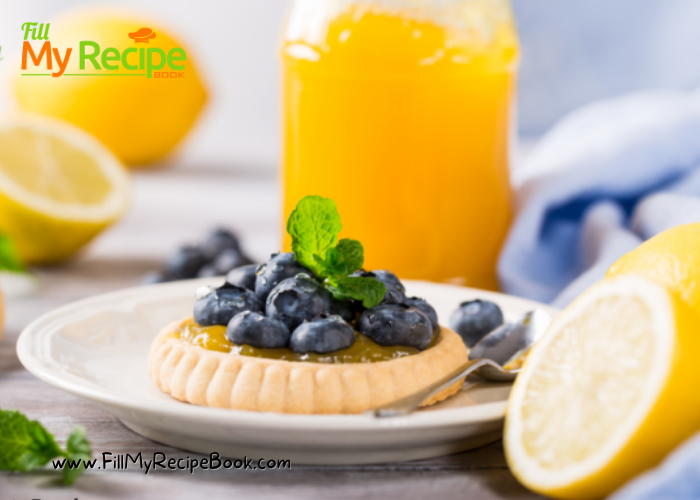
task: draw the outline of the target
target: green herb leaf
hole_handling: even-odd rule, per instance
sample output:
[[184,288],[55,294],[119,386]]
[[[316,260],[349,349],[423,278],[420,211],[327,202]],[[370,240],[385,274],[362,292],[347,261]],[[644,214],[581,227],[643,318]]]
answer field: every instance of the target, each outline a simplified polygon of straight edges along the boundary
[[[89,459],[92,454],[83,427],[77,427],[68,438],[67,448],[65,452],[59,447],[54,438],[39,422],[30,420],[22,414],[16,411],[0,410],[0,470],[7,470],[27,472],[43,466],[56,457],[66,457],[72,460],[78,460]],[[63,471],[65,484],[70,484],[83,472],[84,466],[71,471],[66,464]]]
[[380,304],[386,290],[384,284],[373,278],[348,276],[363,266],[364,260],[364,252],[362,244],[358,241],[350,239],[338,240],[338,234],[342,228],[335,203],[331,200],[316,196],[308,196],[300,201],[290,216],[287,225],[287,231],[292,237],[292,248],[296,260],[313,272],[315,276],[323,280],[324,287],[338,300],[354,299],[362,302],[365,307],[370,308]]
[[353,299],[361,301],[366,308],[370,308],[374,307],[380,303],[386,291],[385,285],[381,282],[374,278],[366,277],[348,277],[330,278],[325,280],[324,284],[337,300],[342,300]]
[[[85,471],[85,461],[89,461],[91,457],[91,446],[86,436],[85,429],[81,426],[77,426],[71,433],[68,438],[66,445],[67,459],[66,464],[63,469],[64,484],[70,485],[74,483],[75,479]],[[74,468],[68,467],[68,462],[75,463],[79,461],[79,467]]]
[[329,249],[326,256],[325,265],[325,270],[329,275],[346,276],[361,268],[364,262],[363,247],[359,241],[350,239],[341,239],[335,248]]
[[10,238],[4,235],[0,234],[0,270],[7,270],[13,272],[25,272],[26,270],[19,258],[14,244]]
[[342,228],[336,206],[332,200],[316,196],[307,196],[298,202],[297,206],[288,219],[287,230],[292,237],[292,249],[297,261],[318,275],[323,275],[323,266],[328,250],[334,247],[338,241],[338,235]]
[[53,458],[62,454],[61,450],[50,433],[43,428],[38,422],[29,420],[23,415],[16,411],[0,411],[0,470],[28,471],[46,464]]

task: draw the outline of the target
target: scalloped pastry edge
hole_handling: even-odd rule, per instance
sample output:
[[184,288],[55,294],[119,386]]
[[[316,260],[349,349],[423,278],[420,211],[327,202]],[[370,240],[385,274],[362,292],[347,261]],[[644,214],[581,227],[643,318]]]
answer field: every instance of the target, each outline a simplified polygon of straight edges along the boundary
[[[468,353],[460,336],[443,325],[436,345],[415,355],[377,363],[360,363],[328,364],[257,358],[208,350],[179,339],[168,336],[193,319],[189,317],[166,326],[151,344],[148,361],[149,374],[158,387],[176,399],[193,404],[227,409],[298,414],[357,414],[380,406],[413,393],[447,375],[468,360]],[[427,406],[446,399],[460,390],[464,380],[460,380],[425,402],[422,406]]]

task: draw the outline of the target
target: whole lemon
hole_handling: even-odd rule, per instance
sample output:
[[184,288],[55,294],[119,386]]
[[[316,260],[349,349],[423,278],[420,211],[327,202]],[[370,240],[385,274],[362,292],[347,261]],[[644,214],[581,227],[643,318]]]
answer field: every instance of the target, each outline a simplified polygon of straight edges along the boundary
[[634,250],[626,254],[613,264],[607,272],[606,277],[614,277],[624,274],[634,274],[644,276],[661,284],[700,314],[700,222],[680,225],[663,232],[648,240]]
[[[206,101],[206,92],[193,61],[192,53],[179,41],[154,22],[129,14],[106,11],[78,11],[51,21],[47,36],[52,49],[52,71],[47,70],[47,55],[35,66],[30,53],[26,57],[26,69],[15,78],[15,93],[22,109],[68,121],[90,132],[116,154],[124,163],[136,165],[154,162],[172,151],[192,126]],[[59,73],[59,60],[65,61],[68,48],[72,49],[64,73],[60,76],[30,76],[26,73]],[[29,41],[37,58],[44,43],[28,36]],[[183,69],[171,70],[166,57],[177,47],[171,62]],[[148,60],[152,66],[149,79],[147,68]]]

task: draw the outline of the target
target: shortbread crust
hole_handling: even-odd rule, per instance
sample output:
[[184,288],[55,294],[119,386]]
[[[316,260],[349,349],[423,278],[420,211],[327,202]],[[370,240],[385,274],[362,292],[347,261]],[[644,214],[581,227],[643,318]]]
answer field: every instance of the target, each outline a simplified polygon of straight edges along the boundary
[[[199,405],[239,410],[301,414],[357,414],[380,406],[413,393],[449,374],[468,360],[467,350],[460,336],[443,325],[436,345],[415,355],[374,363],[314,363],[260,358],[208,350],[170,335],[193,320],[189,317],[166,326],[152,343],[148,361],[150,375],[160,389],[179,400]],[[443,400],[458,392],[462,385],[460,381],[445,389],[423,404],[427,406]]]

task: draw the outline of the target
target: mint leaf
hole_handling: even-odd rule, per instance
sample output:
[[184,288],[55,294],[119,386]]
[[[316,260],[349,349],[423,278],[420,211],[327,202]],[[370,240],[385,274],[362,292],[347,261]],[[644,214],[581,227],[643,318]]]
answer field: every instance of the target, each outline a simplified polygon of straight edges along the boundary
[[[85,429],[81,426],[77,426],[71,433],[68,438],[66,445],[66,464],[63,469],[63,473],[64,483],[68,485],[73,484],[76,478],[84,472],[85,468],[85,462],[91,459],[91,447],[86,436]],[[77,462],[81,462],[78,468],[72,468],[68,466],[68,462]]]
[[316,277],[323,279],[324,286],[338,300],[354,299],[362,302],[365,307],[370,308],[380,304],[386,290],[384,284],[373,278],[348,276],[362,267],[364,262],[364,252],[362,244],[358,241],[350,239],[338,240],[338,235],[342,227],[335,203],[331,200],[316,196],[307,196],[298,202],[287,223],[287,230],[292,238],[292,249],[296,260],[313,272]]
[[332,200],[316,196],[308,196],[300,200],[288,219],[287,230],[292,238],[292,250],[297,261],[319,276],[323,276],[323,263],[329,249],[335,247],[338,240],[338,235],[342,228],[336,206]]
[[381,282],[374,278],[366,277],[354,277],[347,276],[343,277],[333,277],[325,280],[324,284],[337,300],[342,300],[353,299],[361,301],[366,308],[370,308],[374,307],[380,303],[386,291],[385,285]]
[[325,262],[325,270],[329,275],[346,276],[361,268],[364,262],[364,258],[363,247],[359,241],[350,239],[343,239],[339,241],[337,246],[328,250]]
[[28,420],[25,416],[16,411],[0,411],[0,470],[28,471],[46,464],[51,459],[61,455],[62,451],[55,441],[52,435],[37,422]]
[[[91,455],[90,446],[81,427],[76,428],[69,436],[66,453],[59,447],[54,438],[39,422],[30,420],[22,414],[16,411],[0,410],[0,470],[6,470],[27,472],[43,466],[56,457],[67,457],[74,460],[81,459],[89,459]],[[78,475],[82,473],[82,468],[71,471],[66,471],[67,466],[63,470],[65,484],[71,484]]]
[[4,235],[0,234],[0,270],[7,270],[13,272],[25,272],[26,270],[24,266],[21,262],[16,251],[14,244],[10,238]]
[[51,434],[42,427],[40,423],[29,419],[17,411],[0,411],[0,470],[11,470],[27,472],[35,468],[46,464],[53,458],[61,454],[61,450]]

